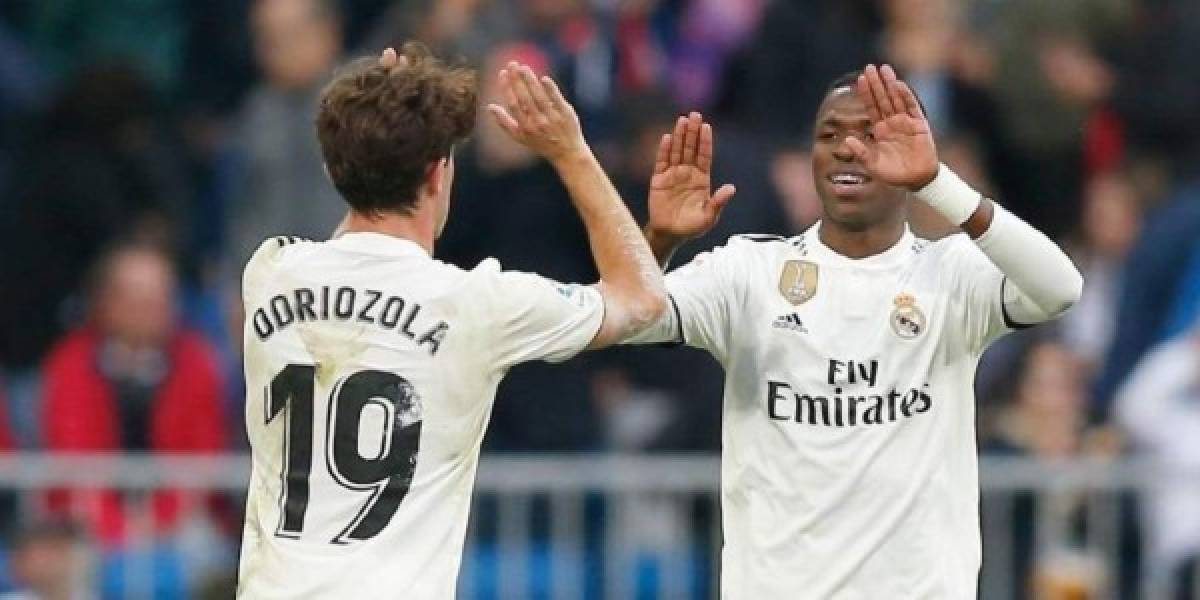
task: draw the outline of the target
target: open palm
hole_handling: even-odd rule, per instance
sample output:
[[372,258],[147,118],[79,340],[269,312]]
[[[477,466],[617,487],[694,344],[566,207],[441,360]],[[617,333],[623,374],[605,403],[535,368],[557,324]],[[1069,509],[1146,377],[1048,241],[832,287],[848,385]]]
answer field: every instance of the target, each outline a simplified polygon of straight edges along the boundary
[[708,231],[716,224],[721,212],[736,191],[732,185],[722,186],[715,194],[711,194],[711,170],[713,151],[713,137],[711,125],[704,123],[699,113],[693,113],[688,117],[680,117],[673,133],[665,134],[660,141],[649,191],[648,206],[649,218],[648,227],[659,233],[682,239],[698,237]]
[[892,185],[918,189],[933,179],[938,169],[937,153],[931,128],[913,92],[904,82],[898,80],[893,69],[885,64],[881,70],[870,64],[858,79],[856,91],[866,106],[872,122],[873,143],[869,144],[855,138],[848,138],[847,143],[871,176]]

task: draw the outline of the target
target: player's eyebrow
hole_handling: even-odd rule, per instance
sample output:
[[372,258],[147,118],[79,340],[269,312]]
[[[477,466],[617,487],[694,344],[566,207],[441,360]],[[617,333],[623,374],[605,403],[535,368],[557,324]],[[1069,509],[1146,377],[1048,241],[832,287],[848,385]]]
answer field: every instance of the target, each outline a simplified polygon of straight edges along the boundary
[[840,117],[835,114],[830,114],[822,118],[818,123],[819,128],[828,126],[840,128],[853,127],[859,127],[866,128],[871,125],[871,121],[869,117],[865,116],[857,118],[846,118]]

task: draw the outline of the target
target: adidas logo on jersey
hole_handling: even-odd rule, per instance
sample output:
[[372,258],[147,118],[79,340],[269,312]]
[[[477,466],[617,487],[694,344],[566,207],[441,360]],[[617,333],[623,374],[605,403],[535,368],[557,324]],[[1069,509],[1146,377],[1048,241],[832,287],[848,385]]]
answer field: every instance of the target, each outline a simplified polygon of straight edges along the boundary
[[772,326],[779,329],[786,329],[800,333],[808,333],[808,331],[799,317],[795,312],[790,314],[782,315],[775,319]]

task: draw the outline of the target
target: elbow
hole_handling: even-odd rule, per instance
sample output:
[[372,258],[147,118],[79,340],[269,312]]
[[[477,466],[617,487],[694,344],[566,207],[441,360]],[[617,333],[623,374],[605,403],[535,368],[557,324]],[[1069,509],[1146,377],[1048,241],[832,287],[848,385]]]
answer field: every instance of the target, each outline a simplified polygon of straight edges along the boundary
[[654,289],[650,289],[638,294],[630,300],[629,304],[631,319],[631,328],[639,332],[658,322],[668,309],[669,302],[666,291],[659,287]]
[[1056,318],[1063,315],[1079,302],[1082,296],[1084,283],[1082,275],[1073,265],[1070,270],[1070,275],[1064,278],[1057,287],[1056,292],[1053,296],[1053,302],[1047,302],[1046,311],[1050,318]]
[[1084,284],[1083,276],[1078,269],[1073,267],[1071,270],[1071,275],[1066,282],[1064,296],[1062,300],[1062,305],[1061,312],[1064,313],[1079,302],[1082,296]]

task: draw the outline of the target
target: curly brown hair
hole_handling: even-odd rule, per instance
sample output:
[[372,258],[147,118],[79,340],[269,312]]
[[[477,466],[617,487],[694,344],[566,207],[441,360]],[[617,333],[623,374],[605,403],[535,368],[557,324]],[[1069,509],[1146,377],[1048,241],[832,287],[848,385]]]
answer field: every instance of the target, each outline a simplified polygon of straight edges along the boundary
[[434,57],[424,45],[410,42],[401,51],[401,66],[384,68],[376,57],[358,59],[343,68],[323,91],[316,123],[318,138],[329,175],[340,194],[355,211],[365,214],[392,212],[410,215],[416,203],[416,192],[431,163],[450,156],[453,146],[471,134],[475,125],[477,110],[477,76],[472,69],[446,64]]

